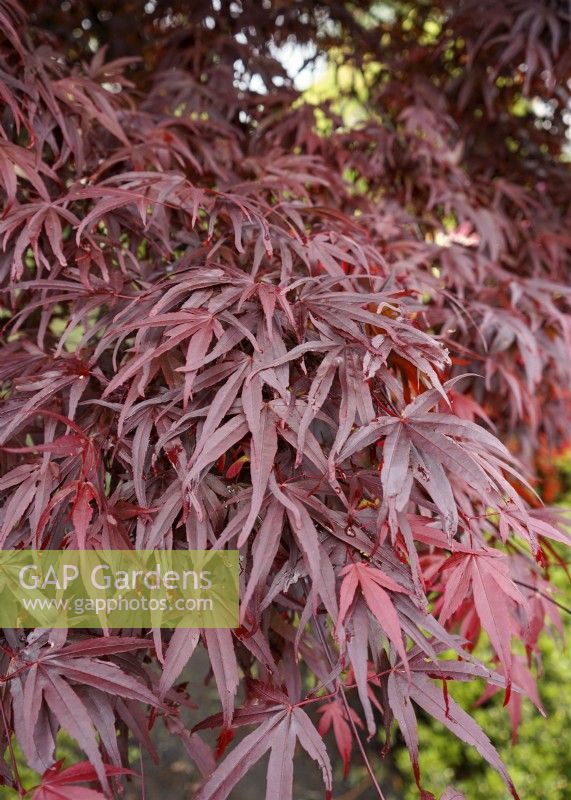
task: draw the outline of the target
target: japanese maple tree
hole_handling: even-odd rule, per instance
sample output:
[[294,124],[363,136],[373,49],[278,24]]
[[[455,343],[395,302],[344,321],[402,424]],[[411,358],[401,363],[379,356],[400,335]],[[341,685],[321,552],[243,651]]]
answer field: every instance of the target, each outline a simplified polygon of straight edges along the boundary
[[[330,0],[173,0],[47,3],[0,0],[0,294],[3,341],[0,359],[1,548],[240,549],[241,626],[234,630],[3,631],[0,780],[21,791],[11,743],[15,737],[29,765],[44,776],[32,797],[87,798],[110,796],[127,763],[130,737],[154,753],[150,729],[161,725],[180,740],[203,779],[196,800],[223,800],[256,762],[269,752],[267,800],[291,799],[296,750],[304,749],[320,768],[327,798],[332,796],[335,742],[346,772],[353,758],[363,757],[380,798],[382,767],[367,758],[364,740],[375,740],[379,760],[400,727],[423,799],[430,799],[430,775],[421,774],[415,709],[433,716],[498,770],[515,799],[516,790],[492,742],[447,692],[450,681],[480,681],[486,697],[500,690],[516,726],[523,695],[542,708],[534,679],[543,627],[561,628],[548,574],[568,536],[537,494],[571,423],[570,186],[565,154],[571,72],[569,4],[560,0],[475,0],[404,3]],[[189,704],[182,673],[198,648],[206,648],[222,710],[189,730],[180,712]],[[300,94],[284,63],[292,45],[341,76],[334,97],[312,104]],[[75,739],[89,761],[64,769],[56,759],[56,736],[61,727]],[[491,656],[483,663],[471,652],[480,639]],[[345,100],[360,110],[352,126],[343,113]],[[208,745],[210,728],[219,736],[216,750]]]

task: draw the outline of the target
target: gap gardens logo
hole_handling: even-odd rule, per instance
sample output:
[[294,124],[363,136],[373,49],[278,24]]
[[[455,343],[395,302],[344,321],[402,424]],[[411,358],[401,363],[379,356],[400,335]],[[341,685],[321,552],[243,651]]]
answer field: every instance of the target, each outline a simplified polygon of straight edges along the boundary
[[12,550],[0,552],[0,589],[3,601],[0,607],[0,627],[99,628],[133,628],[144,627],[167,628],[238,628],[239,604],[238,551],[182,551],[118,550],[64,551]]

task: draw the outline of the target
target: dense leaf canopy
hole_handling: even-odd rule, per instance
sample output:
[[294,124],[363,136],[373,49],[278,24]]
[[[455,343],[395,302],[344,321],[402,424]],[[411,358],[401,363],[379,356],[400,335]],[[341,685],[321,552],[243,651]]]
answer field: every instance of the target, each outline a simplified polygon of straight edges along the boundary
[[[558,0],[475,0],[404,3],[275,0],[25,3],[0,0],[0,269],[3,339],[0,361],[1,544],[2,548],[239,548],[241,553],[241,627],[235,630],[74,632],[5,630],[1,658],[4,675],[1,778],[15,787],[7,742],[14,732],[30,766],[46,775],[35,797],[50,797],[63,784],[70,798],[102,796],[77,784],[97,777],[106,794],[126,763],[128,735],[152,750],[149,729],[154,722],[180,738],[204,779],[197,800],[225,800],[241,777],[269,750],[267,800],[290,800],[297,744],[319,765],[328,796],[333,789],[330,730],[346,765],[365,735],[390,743],[395,719],[407,744],[419,790],[429,799],[430,776],[420,775],[415,707],[432,715],[497,769],[514,798],[518,795],[491,741],[447,692],[447,681],[485,681],[517,706],[522,692],[538,703],[533,677],[541,629],[560,625],[547,577],[555,542],[567,541],[554,513],[540,503],[535,476],[564,445],[571,414],[570,182],[565,157],[571,63],[569,4]],[[188,731],[180,714],[187,701],[181,675],[198,647],[206,647],[223,711]],[[286,62],[300,53],[335,81],[335,91],[303,97]],[[53,766],[58,728],[74,736],[92,765],[67,772]],[[484,666],[470,654],[482,631],[494,658]],[[204,732],[213,727],[220,733],[216,753]],[[233,745],[235,729],[255,726]]]

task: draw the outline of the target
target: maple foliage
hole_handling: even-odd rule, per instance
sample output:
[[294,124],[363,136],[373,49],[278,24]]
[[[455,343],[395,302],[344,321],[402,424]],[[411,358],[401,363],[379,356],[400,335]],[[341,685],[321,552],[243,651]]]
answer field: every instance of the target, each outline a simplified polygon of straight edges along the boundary
[[[33,791],[32,800],[100,800],[105,797],[100,791],[79,785],[83,783],[93,782],[97,780],[97,772],[89,762],[79,762],[64,769],[62,759],[46,770],[42,776],[42,782]],[[107,778],[135,774],[130,770],[105,764],[104,773]]]
[[[421,774],[415,708],[430,714],[497,769],[514,798],[517,791],[490,739],[448,694],[449,681],[481,681],[484,699],[501,690],[516,731],[524,696],[542,709],[534,677],[542,629],[561,627],[548,578],[556,544],[569,542],[559,517],[538,499],[536,475],[567,442],[571,411],[570,196],[564,148],[571,70],[568,6],[555,0],[509,0],[387,4],[388,15],[369,2],[174,2],[92,4],[71,0],[64,14],[57,4],[0,0],[0,262],[2,342],[0,361],[1,548],[240,549],[241,556],[241,626],[236,630],[4,631],[0,657],[3,680],[0,779],[20,790],[8,747],[14,734],[30,766],[44,775],[33,798],[110,796],[113,780],[127,769],[129,736],[156,756],[150,731],[157,724],[179,738],[203,779],[199,800],[224,800],[249,769],[269,752],[267,798],[291,798],[296,750],[304,749],[321,772],[327,797],[334,790],[330,748],[334,738],[345,772],[368,736],[388,751],[395,720],[409,751],[419,791],[428,800],[430,777]],[[351,87],[340,81],[336,101],[307,102],[280,61],[280,48],[294,41],[350,70]],[[180,713],[190,702],[182,674],[199,647],[207,651],[222,711],[188,730]],[[90,761],[64,769],[54,760],[58,730],[69,732]],[[341,112],[346,98],[360,106],[361,122],[349,128]],[[472,651],[480,638],[490,645],[490,663],[481,664]],[[372,784],[382,798],[378,765],[367,762]],[[211,728],[219,734],[215,751],[203,734]],[[451,786],[442,800],[463,797]]]

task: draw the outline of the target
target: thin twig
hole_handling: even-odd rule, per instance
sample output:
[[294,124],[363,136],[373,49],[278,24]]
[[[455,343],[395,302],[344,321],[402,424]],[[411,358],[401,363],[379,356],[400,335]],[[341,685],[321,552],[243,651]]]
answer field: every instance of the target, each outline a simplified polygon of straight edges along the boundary
[[571,608],[555,600],[549,595],[538,588],[521,581],[514,579],[514,583],[520,586],[528,589],[533,591],[537,593],[560,609],[567,613],[571,616]]
[[145,787],[145,779],[144,766],[142,750],[140,746],[139,751],[140,766],[141,778],[141,800],[145,800],[146,796]]
[[357,800],[369,787],[369,780],[365,777],[363,781],[358,784],[350,789],[338,798],[338,800]]
[[[369,776],[380,800],[386,800],[374,772],[360,737],[347,700],[345,694],[344,688],[340,680],[336,679],[337,684],[344,707],[346,715],[352,730],[353,737],[356,741]],[[333,660],[329,646],[317,621],[313,615],[315,626],[327,657],[332,669],[333,667]]]

